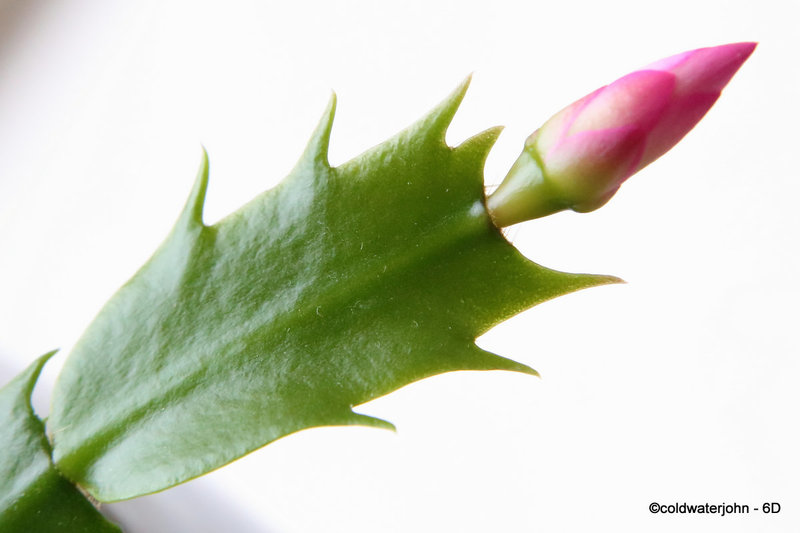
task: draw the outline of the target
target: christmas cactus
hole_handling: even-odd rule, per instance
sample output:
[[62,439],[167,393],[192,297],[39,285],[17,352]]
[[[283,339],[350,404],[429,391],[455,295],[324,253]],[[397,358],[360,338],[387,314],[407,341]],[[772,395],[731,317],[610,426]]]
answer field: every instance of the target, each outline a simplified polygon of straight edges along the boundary
[[445,143],[445,133],[467,89],[466,81],[428,115],[393,138],[338,167],[330,166],[327,155],[335,108],[333,98],[301,159],[285,181],[213,226],[203,223],[203,206],[208,180],[208,161],[204,159],[193,190],[172,231],[154,255],[108,302],[71,352],[58,378],[46,427],[30,408],[30,394],[48,354],[0,390],[0,480],[0,532],[116,531],[88,502],[111,502],[159,491],[209,472],[283,436],[307,428],[331,425],[364,425],[391,429],[392,423],[358,413],[354,407],[425,377],[457,370],[508,370],[534,374],[532,368],[478,348],[474,340],[494,325],[541,302],[576,290],[619,281],[611,276],[563,273],[543,267],[522,256],[504,237],[501,227],[568,209],[586,212],[605,204],[626,179],[665,153],[700,120],[756,45],[741,43],[691,51],[654,63],[588,95],[555,115],[531,136],[499,189],[486,199],[482,167],[500,129],[489,129],[452,148]]

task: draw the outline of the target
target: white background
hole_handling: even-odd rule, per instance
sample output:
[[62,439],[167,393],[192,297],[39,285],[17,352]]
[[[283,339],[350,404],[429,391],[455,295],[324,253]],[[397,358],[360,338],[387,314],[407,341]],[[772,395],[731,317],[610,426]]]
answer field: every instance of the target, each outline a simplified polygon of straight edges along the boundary
[[[44,415],[50,390],[67,350],[107,298],[146,260],[170,228],[193,182],[203,143],[211,156],[211,179],[205,222],[212,223],[281,179],[292,167],[334,88],[340,97],[330,156],[336,165],[383,140],[427,111],[471,71],[475,80],[449,133],[451,145],[496,123],[507,126],[486,167],[487,186],[497,185],[529,134],[554,112],[584,94],[660,57],[698,47],[750,39],[761,44],[703,122],[673,151],[632,179],[606,207],[589,215],[561,214],[510,229],[510,238],[530,259],[558,269],[619,275],[629,283],[589,290],[546,303],[507,322],[480,339],[481,346],[538,368],[543,379],[503,372],[449,374],[420,382],[360,408],[397,424],[398,433],[362,428],[324,428],[292,435],[208,476],[168,492],[107,507],[133,531],[352,532],[799,531],[800,522],[799,348],[797,298],[800,294],[798,133],[800,81],[797,4],[788,0],[684,0],[656,3],[639,0],[529,1],[284,2],[74,1],[31,2],[0,0],[0,382],[6,381],[39,354],[59,346],[64,350],[47,368],[36,394],[36,406]],[[777,516],[662,516],[648,512],[650,502],[782,504]]]

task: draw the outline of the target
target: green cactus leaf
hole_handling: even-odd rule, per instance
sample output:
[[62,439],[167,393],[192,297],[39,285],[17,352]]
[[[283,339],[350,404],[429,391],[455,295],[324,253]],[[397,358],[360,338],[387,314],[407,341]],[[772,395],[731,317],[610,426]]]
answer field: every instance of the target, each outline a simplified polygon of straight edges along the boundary
[[44,364],[54,352],[40,358],[0,390],[0,486],[0,533],[99,533],[120,531],[117,527],[107,521],[79,491],[76,487],[60,475],[51,461],[51,449],[44,431],[44,423],[34,414],[30,401],[32,391]]
[[445,132],[467,88],[466,82],[429,114],[396,136],[339,167],[329,166],[327,152],[336,99],[332,100],[301,159],[285,181],[213,226],[203,224],[202,211],[207,181],[206,161],[175,228],[147,264],[109,301],[72,351],[56,386],[49,426],[54,438],[54,457],[59,469],[100,501],[113,501],[157,491],[208,472],[281,437],[306,428],[333,425],[361,425],[391,428],[391,423],[354,412],[353,407],[426,377],[457,370],[506,370],[535,373],[528,367],[477,348],[473,340],[497,323],[542,301],[585,287],[615,282],[613,277],[559,273],[526,260],[492,223],[484,206],[483,163],[500,130],[490,129],[453,148],[445,145]]

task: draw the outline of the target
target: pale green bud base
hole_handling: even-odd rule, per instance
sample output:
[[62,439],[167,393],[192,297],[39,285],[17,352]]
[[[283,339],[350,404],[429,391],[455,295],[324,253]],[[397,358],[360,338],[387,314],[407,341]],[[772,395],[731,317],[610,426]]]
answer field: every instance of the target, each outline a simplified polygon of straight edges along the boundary
[[487,200],[487,208],[496,227],[505,227],[525,221],[553,214],[570,207],[563,200],[548,181],[542,170],[542,166],[529,150],[523,150],[500,186]]

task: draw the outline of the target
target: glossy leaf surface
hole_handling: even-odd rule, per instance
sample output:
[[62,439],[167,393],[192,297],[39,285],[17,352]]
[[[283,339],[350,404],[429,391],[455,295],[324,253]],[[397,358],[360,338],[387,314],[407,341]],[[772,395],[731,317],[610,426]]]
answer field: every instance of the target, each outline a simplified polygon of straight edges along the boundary
[[44,432],[44,424],[34,413],[30,403],[31,393],[43,366],[52,353],[40,358],[0,390],[0,533],[95,533],[118,532],[118,528],[107,521],[75,487],[58,473],[50,459],[50,447]]
[[112,501],[160,490],[210,471],[287,434],[315,426],[355,424],[391,428],[390,423],[353,412],[351,408],[425,377],[451,371],[499,369],[533,373],[528,367],[479,349],[473,340],[499,322],[538,303],[581,288],[613,282],[615,278],[554,272],[526,260],[493,226],[484,207],[483,163],[500,129],[487,130],[453,149],[445,144],[445,132],[466,90],[466,82],[428,116],[393,138],[337,168],[328,165],[327,152],[335,101],[330,105],[298,165],[284,182],[212,227],[201,222],[208,167],[204,165],[188,202],[171,234],[147,264],[110,300],[72,352],[57,384],[49,427],[54,437],[54,457],[60,469],[101,501]]

